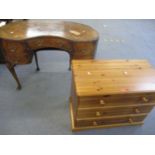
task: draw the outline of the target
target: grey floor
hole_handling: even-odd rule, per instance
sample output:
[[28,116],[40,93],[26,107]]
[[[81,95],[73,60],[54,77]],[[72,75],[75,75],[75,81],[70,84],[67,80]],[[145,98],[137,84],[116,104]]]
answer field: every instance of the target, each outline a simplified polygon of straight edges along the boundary
[[[82,134],[101,134],[105,135],[122,134],[155,134],[155,110],[152,111],[145,121],[145,125],[141,126],[122,127],[106,129],[101,129],[77,132],[78,133],[72,133],[70,125],[69,105],[70,87],[71,75],[68,70],[69,62],[69,56],[64,52],[56,51],[52,51],[43,51],[38,53],[41,70],[40,72],[35,72],[35,66],[34,61],[31,65],[17,66],[16,69],[22,83],[23,87],[22,91],[17,91],[15,82],[4,65],[0,65],[0,134],[61,134],[71,134],[75,135]],[[74,21],[83,23],[94,27],[100,34],[100,39],[97,51],[96,58],[99,59],[148,59],[153,66],[155,66],[155,20],[71,20]]]

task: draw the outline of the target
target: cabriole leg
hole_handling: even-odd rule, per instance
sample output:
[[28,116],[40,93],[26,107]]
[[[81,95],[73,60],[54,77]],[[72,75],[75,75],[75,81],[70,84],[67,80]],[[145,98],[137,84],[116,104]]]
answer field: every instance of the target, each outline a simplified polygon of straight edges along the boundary
[[16,73],[14,67],[14,65],[7,63],[6,65],[8,69],[9,70],[16,81],[17,83],[17,88],[19,91],[22,87]]

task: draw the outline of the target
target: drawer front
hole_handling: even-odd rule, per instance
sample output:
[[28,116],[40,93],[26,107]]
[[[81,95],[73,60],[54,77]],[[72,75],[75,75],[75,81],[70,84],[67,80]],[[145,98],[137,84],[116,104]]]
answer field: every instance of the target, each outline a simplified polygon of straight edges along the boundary
[[32,60],[33,53],[30,50],[25,44],[24,42],[7,41],[3,41],[2,44],[3,46],[5,59],[9,62],[13,64],[26,64],[31,62]]
[[98,118],[108,116],[115,116],[135,114],[141,114],[145,113],[146,114],[150,112],[152,110],[153,106],[139,106],[135,107],[123,107],[107,108],[100,108],[93,110],[95,109],[82,110],[78,110],[77,114],[77,118],[81,119],[82,118]]
[[69,51],[69,53],[72,49],[71,45],[69,41],[61,38],[51,37],[42,37],[38,38],[30,39],[28,42],[29,46],[34,50],[46,48],[56,48],[61,49],[67,51]]
[[79,100],[79,108],[98,107],[113,106],[118,106],[133,105],[144,104],[151,103],[155,103],[155,93],[148,93],[144,94],[134,94],[118,95],[109,95],[98,97],[81,97]]
[[73,59],[93,59],[95,55],[97,45],[97,41],[92,42],[92,41],[88,42],[77,42],[79,43],[75,42],[73,45],[74,51],[73,55]]
[[133,124],[137,122],[142,122],[145,118],[147,116],[138,116],[134,117],[129,117],[110,119],[94,120],[84,120],[76,121],[75,125],[78,126],[82,127],[86,127],[90,126],[90,127],[94,126],[95,128],[95,126],[112,125],[119,124],[128,123],[132,125]]

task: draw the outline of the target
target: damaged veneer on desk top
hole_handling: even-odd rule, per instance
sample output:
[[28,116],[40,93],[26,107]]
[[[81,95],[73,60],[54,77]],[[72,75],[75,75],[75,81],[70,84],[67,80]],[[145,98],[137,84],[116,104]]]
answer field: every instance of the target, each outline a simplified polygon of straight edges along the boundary
[[95,53],[97,46],[99,36],[98,32],[89,26],[82,24],[72,22],[68,22],[56,20],[27,20],[25,21],[21,21],[10,23],[0,28],[0,38],[4,56],[6,61],[6,64],[9,70],[12,74],[16,81],[18,85],[18,89],[21,89],[21,85],[14,68],[15,65],[28,64],[32,62],[32,58],[34,54],[36,60],[37,70],[39,70],[37,55],[37,51],[43,49],[49,48],[62,50],[68,53],[70,57],[70,62],[74,59],[92,59],[95,57]]

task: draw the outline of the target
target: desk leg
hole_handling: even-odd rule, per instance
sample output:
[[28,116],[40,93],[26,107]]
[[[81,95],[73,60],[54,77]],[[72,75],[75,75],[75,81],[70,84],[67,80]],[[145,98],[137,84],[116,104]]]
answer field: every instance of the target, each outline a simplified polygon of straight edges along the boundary
[[68,70],[71,71],[71,61],[70,59],[69,66]]
[[38,63],[38,59],[37,54],[38,53],[34,52],[35,60],[37,69],[36,67],[37,72],[38,71],[40,71],[39,64]]
[[72,59],[73,59],[72,54],[69,53],[69,66],[68,70],[71,71],[71,67]]
[[8,63],[6,65],[8,69],[9,70],[16,81],[17,83],[17,88],[19,91],[22,87],[16,73],[14,67],[15,66]]

